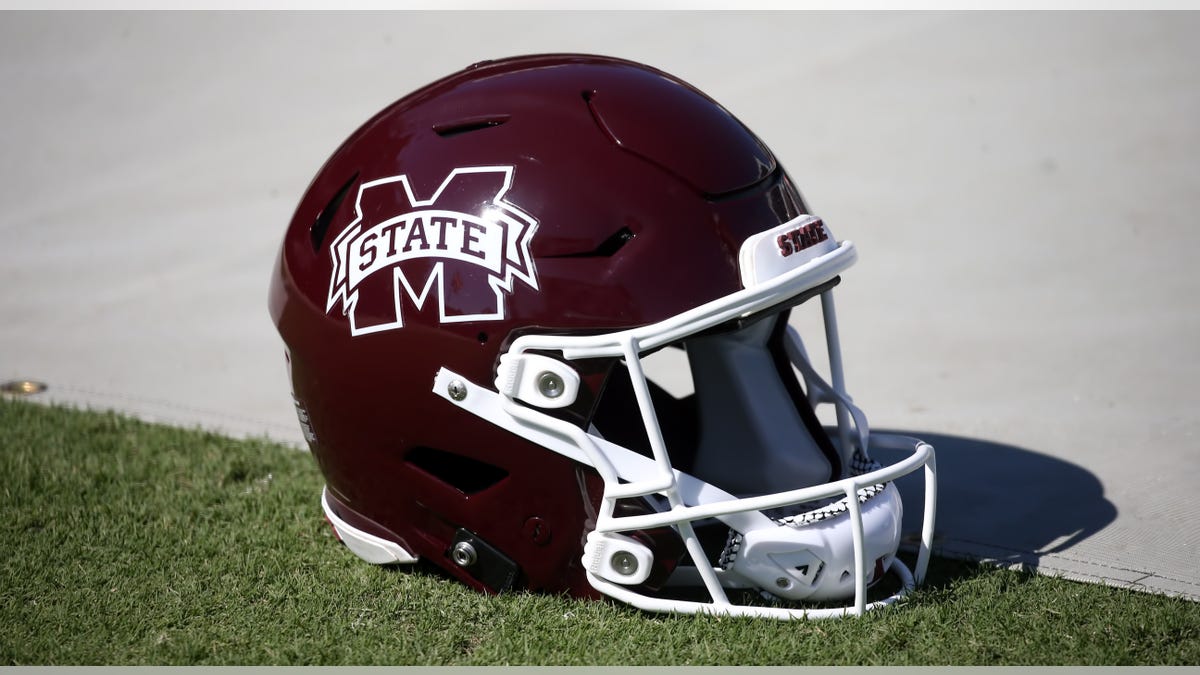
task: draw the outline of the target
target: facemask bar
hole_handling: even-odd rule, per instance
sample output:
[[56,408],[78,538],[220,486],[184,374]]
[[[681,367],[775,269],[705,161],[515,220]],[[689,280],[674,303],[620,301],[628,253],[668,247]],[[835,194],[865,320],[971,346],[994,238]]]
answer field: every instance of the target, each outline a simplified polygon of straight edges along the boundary
[[[846,393],[842,357],[832,290],[821,293],[821,303],[832,382],[838,432],[844,465],[848,467],[851,454],[848,411],[849,397]],[[865,418],[861,423],[856,419],[856,426],[861,434],[859,451],[866,457],[868,451]],[[802,345],[796,332],[791,328],[788,342]],[[799,360],[811,366],[807,358],[800,359],[792,358],[793,365]],[[806,385],[811,387],[811,382],[806,374]]]
[[[608,334],[581,336],[525,335],[517,338],[501,359],[495,392],[477,385],[444,368],[436,376],[433,391],[450,402],[553,451],[595,468],[606,484],[595,529],[588,537],[590,547],[624,538],[621,533],[672,525],[677,529],[712,602],[702,603],[647,596],[598,576],[594,565],[588,573],[589,583],[602,592],[649,611],[702,612],[780,618],[839,616],[894,602],[924,577],[932,541],[935,479],[932,447],[913,438],[877,438],[876,445],[912,450],[913,455],[890,466],[823,485],[741,499],[695,477],[673,469],[649,393],[640,355],[729,321],[754,315],[831,279],[853,263],[856,256],[851,242],[842,242],[826,252],[729,295],[655,324]],[[691,523],[714,517],[739,533],[779,526],[761,511],[833,497],[845,497],[852,526],[856,582],[854,606],[840,609],[794,609],[730,604],[717,570],[710,566]],[[554,362],[536,352],[559,352],[564,359],[615,357],[625,360],[653,455],[651,459],[516,401],[518,392],[531,390],[528,378],[550,374],[569,379],[571,372],[536,372],[538,365]],[[926,482],[925,517],[915,579],[898,559],[893,564],[905,587],[892,597],[867,606],[863,522],[857,492],[864,487],[893,480],[924,466]],[[852,456],[851,418],[864,456],[868,452],[866,419],[845,393],[831,291],[821,296],[834,385],[825,384],[809,364],[797,335],[788,341],[789,354],[808,384],[809,397],[836,405],[842,454]],[[615,518],[614,513],[619,498],[664,495],[670,508],[659,513]],[[600,553],[592,548],[592,561],[600,560]]]
[[[648,596],[588,572],[589,582],[603,593],[647,611],[721,614],[782,619],[834,617],[861,613],[895,602],[923,579],[931,551],[936,499],[936,474],[932,447],[918,440],[901,436],[876,434],[875,448],[913,451],[910,457],[884,468],[823,485],[756,497],[739,499],[710,484],[675,469],[664,473],[659,462],[590,434],[572,424],[519,404],[510,398],[473,383],[444,368],[435,377],[434,391],[459,407],[560,454],[597,468],[606,486],[594,531],[589,534],[589,543],[594,537],[668,526],[677,527],[696,566],[694,570],[712,601],[706,603]],[[846,497],[853,536],[856,586],[854,607],[823,609],[798,609],[730,604],[718,572],[710,566],[690,523],[715,517],[738,532],[777,525],[761,511],[831,497]],[[915,577],[897,558],[892,564],[904,587],[897,593],[876,603],[866,604],[866,569],[861,512],[856,492],[865,486],[891,481],[925,466],[925,509]],[[616,499],[654,494],[666,495],[672,508],[663,512],[637,516],[613,517]],[[621,485],[618,476],[630,481]]]

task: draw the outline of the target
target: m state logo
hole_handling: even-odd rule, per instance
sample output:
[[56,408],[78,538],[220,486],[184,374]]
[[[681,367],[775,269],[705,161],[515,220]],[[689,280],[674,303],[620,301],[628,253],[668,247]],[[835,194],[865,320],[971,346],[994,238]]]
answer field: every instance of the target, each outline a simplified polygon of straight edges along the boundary
[[[354,220],[333,242],[330,248],[333,266],[326,308],[327,313],[340,303],[354,336],[401,328],[404,324],[405,297],[415,310],[422,310],[432,293],[438,296],[438,321],[445,323],[503,320],[505,316],[505,295],[513,293],[514,281],[518,279],[536,291],[538,286],[530,245],[538,224],[535,218],[504,199],[512,183],[514,166],[486,166],[453,169],[429,199],[418,199],[406,174],[366,182],[359,187]],[[494,195],[481,208],[478,195]],[[408,202],[399,209],[392,205],[399,201]],[[366,299],[359,292],[369,288]]]

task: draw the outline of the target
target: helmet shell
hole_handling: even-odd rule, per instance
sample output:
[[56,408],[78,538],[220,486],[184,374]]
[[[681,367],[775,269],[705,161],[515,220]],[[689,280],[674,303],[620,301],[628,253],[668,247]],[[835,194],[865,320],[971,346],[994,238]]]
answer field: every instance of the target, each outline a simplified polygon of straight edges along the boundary
[[[596,471],[460,411],[430,391],[436,373],[443,366],[491,388],[500,354],[520,332],[605,332],[653,323],[741,289],[737,253],[745,238],[808,212],[799,193],[767,147],[729,112],[693,86],[648,66],[609,57],[562,54],[519,57],[476,64],[400,99],[367,121],[335,151],[308,186],[287,229],[271,279],[269,310],[286,346],[293,392],[333,506],[346,522],[430,560],[475,589],[502,590],[452,562],[449,552],[457,532],[464,528],[516,564],[515,587],[593,596],[579,562],[603,486]],[[584,385],[579,405],[562,414],[585,426],[612,363],[578,362]],[[504,227],[487,229],[487,213],[498,208],[505,213]],[[655,554],[660,565],[673,566],[672,554],[665,548]],[[435,227],[433,211],[448,219]]]

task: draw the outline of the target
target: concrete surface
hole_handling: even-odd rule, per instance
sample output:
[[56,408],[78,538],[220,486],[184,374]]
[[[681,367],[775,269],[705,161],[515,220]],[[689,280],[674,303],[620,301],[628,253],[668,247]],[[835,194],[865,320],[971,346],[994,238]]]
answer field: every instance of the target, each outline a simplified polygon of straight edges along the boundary
[[465,13],[444,14],[3,14],[0,30],[0,380],[30,377],[50,384],[36,399],[126,411],[147,419],[299,443],[279,343],[266,311],[266,288],[278,241],[301,191],[332,149],[368,116],[408,91],[479,59],[529,52],[576,51],[621,55],[671,71],[712,94],[766,140],[837,234],[858,244],[861,262],[847,274],[838,295],[849,387],[876,427],[921,434],[937,445],[940,471],[939,547],[943,553],[999,560],[1057,574],[1200,599],[1200,506],[1190,493],[1200,479],[1196,450],[1200,371],[1200,278],[1192,259],[1200,252],[1200,79],[1200,15],[1160,13],[773,14],[769,13]]

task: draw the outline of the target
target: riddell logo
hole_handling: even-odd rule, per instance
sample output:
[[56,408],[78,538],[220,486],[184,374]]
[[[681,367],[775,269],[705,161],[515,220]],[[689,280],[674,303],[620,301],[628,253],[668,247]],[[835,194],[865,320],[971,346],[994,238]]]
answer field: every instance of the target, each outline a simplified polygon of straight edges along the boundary
[[[513,180],[513,166],[455,168],[428,199],[418,199],[406,174],[363,183],[358,192],[355,221],[331,243],[332,270],[326,312],[340,303],[354,336],[403,327],[405,297],[416,310],[422,310],[432,293],[438,297],[438,320],[443,323],[501,320],[505,317],[505,294],[512,294],[515,278],[536,290],[538,285],[529,246],[538,224],[535,218],[503,199]],[[382,202],[393,203],[406,198],[408,207],[378,206]],[[495,195],[480,208],[479,194]],[[407,272],[404,263],[422,261]]]

